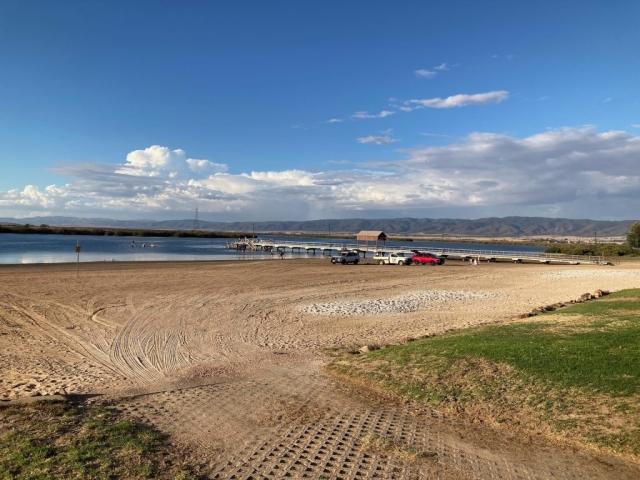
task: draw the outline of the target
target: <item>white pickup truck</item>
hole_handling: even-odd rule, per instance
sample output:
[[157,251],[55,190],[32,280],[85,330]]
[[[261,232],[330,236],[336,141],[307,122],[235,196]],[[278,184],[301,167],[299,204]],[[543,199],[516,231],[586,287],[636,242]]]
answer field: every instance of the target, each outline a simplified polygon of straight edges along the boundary
[[389,252],[379,252],[374,255],[373,260],[381,265],[410,265],[412,261],[413,253],[405,253],[401,252],[397,253]]

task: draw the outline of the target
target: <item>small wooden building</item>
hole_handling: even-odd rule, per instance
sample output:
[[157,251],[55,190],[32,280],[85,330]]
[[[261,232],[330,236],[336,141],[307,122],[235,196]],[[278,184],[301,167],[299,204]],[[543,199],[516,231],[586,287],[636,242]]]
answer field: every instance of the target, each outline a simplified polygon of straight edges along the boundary
[[369,243],[375,243],[376,251],[379,247],[379,242],[386,246],[387,237],[385,233],[381,231],[362,231],[356,235],[356,239],[359,246],[361,240],[362,241],[365,242],[365,248],[369,248]]

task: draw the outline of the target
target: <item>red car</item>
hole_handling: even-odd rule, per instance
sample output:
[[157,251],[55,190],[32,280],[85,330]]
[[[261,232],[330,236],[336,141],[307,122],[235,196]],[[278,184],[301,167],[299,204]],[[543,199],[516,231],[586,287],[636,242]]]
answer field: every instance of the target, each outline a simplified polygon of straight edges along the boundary
[[444,258],[439,257],[430,253],[419,252],[415,254],[412,258],[412,264],[420,265],[421,264],[440,265],[444,263]]

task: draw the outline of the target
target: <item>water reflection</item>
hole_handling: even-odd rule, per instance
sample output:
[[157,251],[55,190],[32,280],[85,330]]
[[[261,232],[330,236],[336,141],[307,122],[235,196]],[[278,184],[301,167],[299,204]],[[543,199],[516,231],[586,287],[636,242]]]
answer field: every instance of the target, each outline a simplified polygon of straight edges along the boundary
[[[54,235],[38,235],[0,234],[0,264],[74,263],[76,260],[75,247],[78,242],[82,247],[80,262],[169,261],[221,260],[246,260],[280,258],[276,253],[272,258],[269,252],[239,252],[224,248],[231,239],[211,238],[158,237],[138,237]],[[453,248],[515,251],[526,252],[542,252],[545,248],[525,245],[502,245],[459,243],[446,243],[446,248]],[[410,249],[437,252],[441,249],[443,243],[414,241],[410,243],[404,242],[388,241],[387,246],[404,246]],[[288,249],[284,258],[324,258],[321,253],[292,252]],[[274,235],[275,240],[327,243],[328,239],[312,238],[278,237]],[[354,244],[353,240],[333,240],[334,248],[344,244]]]
[[[269,253],[259,252],[248,254],[236,254],[200,255],[178,254],[124,254],[109,256],[102,254],[81,254],[80,259],[80,263],[93,262],[132,262],[155,261],[181,261],[248,260],[262,260],[271,258]],[[56,263],[76,263],[76,255],[50,254],[31,253],[4,255],[0,256],[0,264],[33,264]],[[300,257],[302,255],[292,255],[296,257]],[[290,254],[286,257],[293,257]]]

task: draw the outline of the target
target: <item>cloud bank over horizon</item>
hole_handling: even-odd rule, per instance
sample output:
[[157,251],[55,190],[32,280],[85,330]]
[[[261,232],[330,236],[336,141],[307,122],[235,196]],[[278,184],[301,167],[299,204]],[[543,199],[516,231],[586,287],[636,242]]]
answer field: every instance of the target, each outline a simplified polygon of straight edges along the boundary
[[[401,216],[470,218],[513,215],[628,220],[637,216],[636,201],[640,196],[640,137],[624,131],[599,131],[591,126],[550,130],[522,138],[497,133],[477,132],[445,145],[399,150],[397,161],[361,163],[354,168],[313,172],[295,169],[230,173],[230,165],[205,159],[189,158],[183,150],[156,145],[130,152],[122,163],[111,164],[92,162],[70,163],[52,168],[56,173],[71,179],[68,183],[40,188],[31,184],[0,192],[0,206],[4,216],[59,215],[98,215],[116,218],[179,218],[198,207],[202,218],[214,220],[300,220],[326,218]],[[365,137],[360,143],[392,143],[383,137]]]

